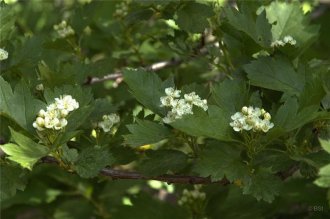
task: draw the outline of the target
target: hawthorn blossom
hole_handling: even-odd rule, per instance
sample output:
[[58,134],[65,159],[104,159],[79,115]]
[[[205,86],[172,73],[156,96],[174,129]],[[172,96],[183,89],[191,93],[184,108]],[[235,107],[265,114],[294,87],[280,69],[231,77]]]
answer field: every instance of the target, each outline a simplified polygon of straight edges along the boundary
[[171,87],[165,89],[165,92],[166,96],[164,96],[160,97],[161,107],[168,107],[172,109],[167,113],[167,115],[163,120],[164,123],[170,123],[177,119],[181,119],[184,115],[191,114],[193,114],[193,107],[194,105],[201,108],[206,112],[208,108],[206,99],[202,100],[195,92],[192,92],[188,94],[184,94],[184,98],[179,99],[181,96],[181,90],[177,90]]
[[103,121],[102,121],[98,123],[98,127],[102,128],[104,132],[109,132],[113,126],[115,124],[120,122],[120,118],[117,114],[113,113],[109,115],[103,115]]
[[243,108],[242,106],[241,112],[237,112],[233,115],[231,117],[232,121],[233,120],[230,124],[231,127],[233,127],[234,131],[238,132],[244,130],[248,131],[252,130],[255,132],[261,131],[266,133],[267,132],[272,128],[274,127],[274,124],[270,122],[271,118],[271,115],[263,109],[261,109],[257,107],[255,108],[251,106],[247,107],[248,106],[244,106]]
[[195,185],[194,188],[194,190],[189,190],[185,189],[183,190],[181,198],[178,200],[178,204],[182,206],[183,205],[190,204],[188,203],[193,203],[197,201],[201,201],[205,200],[206,196],[206,194],[205,193],[200,191],[201,187],[201,185]]
[[4,60],[8,58],[8,52],[5,50],[1,48],[0,49],[0,61]]
[[286,45],[286,44],[290,44],[290,45],[294,46],[296,45],[296,41],[292,36],[288,35],[286,36],[285,37],[284,35],[283,40],[276,40],[271,43],[271,47],[282,47]]
[[75,32],[71,26],[67,24],[67,22],[63,20],[62,22],[58,24],[53,26],[54,30],[56,30],[56,31],[61,38],[65,38],[71,35],[74,35],[75,33]]
[[46,129],[60,130],[67,126],[68,122],[66,118],[69,114],[72,111],[79,108],[79,103],[74,99],[73,99],[71,95],[66,95],[62,96],[58,97],[60,98],[55,98],[55,102],[50,104],[46,108],[46,110],[42,109],[40,110],[36,119],[33,123],[33,127],[37,129],[38,131],[42,131]]

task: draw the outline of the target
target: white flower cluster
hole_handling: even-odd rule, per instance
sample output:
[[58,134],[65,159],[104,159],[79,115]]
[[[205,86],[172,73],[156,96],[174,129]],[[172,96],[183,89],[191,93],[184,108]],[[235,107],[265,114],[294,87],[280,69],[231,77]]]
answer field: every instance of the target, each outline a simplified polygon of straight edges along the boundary
[[7,59],[8,57],[8,52],[5,50],[1,48],[0,49],[0,61],[3,60]]
[[292,46],[296,45],[296,40],[292,38],[294,37],[288,35],[289,36],[286,36],[282,39],[284,40],[277,40],[271,43],[271,47],[276,47],[285,46],[287,44],[294,45]]
[[128,13],[128,6],[129,2],[128,1],[124,1],[115,5],[116,9],[113,15],[116,16],[121,17],[125,17]]
[[[259,131],[268,132],[269,130],[270,129],[274,127],[274,124],[270,122],[271,116],[270,114],[263,109],[258,108],[258,107],[254,108],[251,106],[248,107],[244,106],[241,111],[242,112],[236,112],[233,116],[232,114],[231,118],[233,121],[229,125],[233,127],[234,131],[238,132],[244,130],[248,130],[246,131],[252,130],[255,132]],[[262,119],[259,117],[262,116]]]
[[173,122],[174,120],[182,118],[183,115],[189,114],[193,114],[193,105],[200,107],[205,111],[208,109],[207,102],[206,98],[202,100],[195,92],[193,92],[184,95],[184,98],[179,99],[180,97],[181,90],[175,90],[174,88],[170,87],[165,89],[165,92],[167,96],[160,97],[161,107],[169,107],[172,109],[170,110],[165,118],[163,118],[163,122],[168,123]]
[[67,125],[68,122],[67,122],[66,118],[70,112],[74,110],[79,108],[79,103],[74,99],[73,99],[71,95],[63,95],[65,96],[60,96],[60,98],[55,98],[55,102],[51,104],[48,106],[46,111],[42,109],[39,111],[38,116],[33,124],[33,127],[40,131],[47,129],[59,130],[63,128]]
[[103,115],[103,121],[102,121],[98,123],[98,127],[102,128],[104,132],[109,132],[114,124],[118,123],[120,122],[120,118],[117,114],[113,113],[109,115]]
[[58,24],[53,26],[54,30],[56,30],[58,34],[61,38],[66,38],[67,36],[74,35],[75,33],[75,32],[70,25],[68,25],[66,21],[62,21],[62,22]]
[[205,193],[200,191],[201,187],[201,185],[195,185],[194,188],[194,190],[190,190],[190,191],[186,189],[183,190],[182,197],[178,200],[178,204],[182,206],[182,205],[191,204],[197,201],[201,201],[205,200],[206,196],[206,194]]

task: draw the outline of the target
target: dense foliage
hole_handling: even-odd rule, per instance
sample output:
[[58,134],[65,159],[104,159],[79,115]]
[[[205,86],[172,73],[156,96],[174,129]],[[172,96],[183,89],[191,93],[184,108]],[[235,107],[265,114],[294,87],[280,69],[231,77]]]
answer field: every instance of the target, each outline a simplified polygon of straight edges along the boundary
[[0,3],[0,114],[1,218],[53,218],[58,219],[125,218],[226,218],[330,218],[330,61],[330,10],[326,5],[311,1],[235,1],[213,0],[179,1],[140,0],[106,1],[87,0],[25,1],[5,0]]

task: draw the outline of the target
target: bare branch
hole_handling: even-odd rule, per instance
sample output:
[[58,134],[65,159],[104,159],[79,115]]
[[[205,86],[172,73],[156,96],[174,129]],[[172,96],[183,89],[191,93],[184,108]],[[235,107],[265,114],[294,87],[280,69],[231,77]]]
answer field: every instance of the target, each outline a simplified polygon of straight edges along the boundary
[[[148,71],[158,71],[163,69],[166,68],[180,65],[183,61],[184,60],[178,59],[170,59],[172,60],[158,62],[154,63],[144,68]],[[116,71],[116,72],[106,75],[102,77],[90,77],[85,81],[84,85],[89,85],[106,81],[111,80],[116,80],[122,78],[122,71]]]
[[[147,176],[137,172],[119,170],[111,168],[104,168],[100,171],[100,175],[110,177],[114,180],[122,179],[131,180],[155,180],[165,182],[169,184],[175,183],[176,184],[213,184],[227,185],[232,183],[225,178],[218,181],[212,181],[210,177],[189,176],[185,175],[171,175],[167,174],[158,176]],[[283,181],[292,175],[298,170],[298,166],[292,166],[288,170],[280,172],[276,174]],[[58,161],[54,157],[46,156],[39,161],[42,163],[51,163],[58,164]]]
[[[199,45],[194,49],[194,53],[191,57],[184,59],[173,58],[170,60],[157,62],[145,67],[144,68],[148,71],[158,71],[167,68],[171,67],[178,66],[184,62],[186,62],[201,56],[205,55],[209,52],[208,51],[206,47],[205,37],[202,37],[201,40],[200,45]],[[84,85],[90,85],[110,80],[114,80],[119,82],[119,84],[122,80],[122,71],[119,70],[101,77],[88,77],[84,83]],[[216,44],[215,40],[214,39],[207,43],[210,44]]]

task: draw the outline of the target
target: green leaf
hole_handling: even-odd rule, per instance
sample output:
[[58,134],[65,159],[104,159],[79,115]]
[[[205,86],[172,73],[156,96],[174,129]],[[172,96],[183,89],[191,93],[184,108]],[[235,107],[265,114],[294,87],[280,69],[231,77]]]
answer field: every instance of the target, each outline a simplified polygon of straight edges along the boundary
[[204,31],[209,25],[207,19],[212,16],[214,15],[214,13],[211,6],[205,4],[201,4],[193,2],[189,2],[189,3],[184,5],[177,13],[177,18],[176,22],[181,29],[192,33],[200,33]]
[[321,78],[317,77],[314,78],[309,80],[308,80],[305,85],[299,98],[299,104],[301,108],[313,105],[319,105],[326,94],[326,93],[324,89],[322,85],[321,87],[322,82]]
[[68,124],[66,127],[66,131],[73,131],[77,129],[83,125],[92,112],[93,111],[93,107],[91,106],[84,106],[80,107],[76,110],[70,113],[67,119],[68,120]]
[[4,201],[2,205],[2,208],[8,208],[9,206],[26,205],[35,205],[45,203],[45,204],[49,204],[57,199],[62,193],[62,191],[58,189],[52,188],[53,187],[34,175],[34,177],[29,178],[29,182],[24,190],[25,191],[20,191],[13,197],[9,199]]
[[171,126],[184,132],[190,135],[197,136],[203,136],[225,141],[233,141],[231,135],[232,131],[229,125],[230,121],[230,114],[221,108],[213,105],[209,105],[208,111],[207,113],[202,110],[198,108],[194,110],[194,115],[185,115],[182,119],[178,119],[170,124]]
[[39,100],[34,98],[31,94],[29,89],[26,84],[23,80],[16,85],[14,93],[12,91],[10,85],[0,76],[0,114],[4,114],[8,116],[13,120],[17,122],[19,125],[27,130],[32,131],[34,130],[32,124],[36,117],[38,112],[41,108],[45,108],[45,104]]
[[16,194],[16,190],[24,190],[26,183],[25,174],[24,170],[16,166],[13,166],[1,164],[0,167],[0,176],[1,174],[0,181],[0,201],[2,201],[11,197],[15,195]]
[[13,33],[15,29],[15,24],[14,26],[15,21],[14,10],[9,7],[4,7],[0,6],[0,45],[3,45],[6,40],[9,40]]
[[9,156],[8,159],[18,163],[23,167],[32,170],[33,165],[41,158],[45,156],[49,153],[49,149],[46,147],[36,143],[34,141],[27,137],[17,132],[12,129],[10,129],[11,133],[13,139],[17,144],[10,143],[3,145],[0,146],[1,149]]
[[[325,166],[321,168],[320,167],[319,174],[319,178],[314,181],[315,184],[321,187],[328,188],[330,188],[330,164],[329,164]],[[322,147],[326,152],[330,153],[330,140],[326,140],[320,139],[319,140]]]
[[319,139],[319,141],[323,149],[329,153],[330,153],[330,140],[327,140]]
[[276,56],[278,57],[262,57],[257,60],[251,62],[250,64],[244,65],[244,69],[247,73],[251,83],[253,85],[261,87],[284,92],[290,95],[295,95],[299,96],[303,89],[304,83],[304,77],[296,73],[291,63],[286,59]]
[[280,186],[281,181],[276,177],[273,174],[270,169],[265,168],[261,168],[254,172],[248,180],[244,181],[243,186],[243,194],[249,194],[253,196],[259,201],[259,200],[263,200],[269,203],[271,203],[275,198],[275,196],[279,194]]
[[317,33],[319,28],[317,25],[308,25],[309,21],[308,16],[304,15],[304,14],[301,8],[301,4],[297,2],[289,3],[277,1],[273,1],[270,5],[265,7],[266,12],[268,20],[272,25],[272,30],[273,40],[278,40],[288,35],[292,36],[297,42],[298,46],[306,45],[310,45],[316,38]]
[[107,149],[96,146],[97,147],[89,147],[85,149],[80,153],[77,161],[75,164],[75,170],[77,171],[78,175],[82,177],[83,178],[90,178],[94,177],[98,175],[100,170],[106,166],[111,165],[114,161],[113,157]]
[[239,7],[239,11],[233,7],[225,8],[225,13],[227,17],[229,24],[238,30],[243,32],[246,34],[258,44],[262,47],[269,47],[272,39],[271,30],[271,26],[266,18],[266,14],[264,10],[256,16],[256,11],[252,8],[251,8],[246,5],[243,7]]
[[288,99],[287,100],[278,110],[274,118],[273,122],[276,127],[280,127],[286,130],[287,131],[291,131],[305,124],[314,120],[318,116],[317,112],[319,107],[318,105],[314,105],[306,107],[300,110],[298,110],[298,103],[296,98],[293,97]]
[[55,145],[62,145],[69,141],[73,138],[76,137],[82,133],[82,131],[80,130],[76,131],[66,131],[63,133],[59,133],[58,137],[56,138],[54,143],[52,144]]
[[136,70],[128,69],[124,70],[123,74],[124,76],[124,81],[126,82],[135,98],[146,107],[158,114],[163,115],[165,114],[165,109],[160,107],[160,97],[165,95],[165,88],[170,87],[174,87],[174,83],[172,78],[169,79],[163,82],[161,80],[156,74],[152,72],[148,72],[140,68],[140,69]]
[[321,187],[328,188],[330,188],[330,164],[329,164],[325,166],[321,168],[320,167],[319,174],[320,177],[314,181],[315,184]]
[[140,171],[147,175],[160,175],[168,173],[170,171],[176,173],[185,168],[187,164],[188,156],[182,152],[181,152],[177,150],[158,150],[154,151],[146,151],[147,159],[143,160],[139,167]]
[[232,114],[236,112],[241,110],[241,109],[244,105],[246,101],[247,95],[248,93],[244,82],[243,81],[226,79],[220,83],[215,84],[212,88],[212,98],[215,102],[220,108],[225,109],[230,113]]
[[89,119],[90,119],[94,122],[99,122],[102,118],[103,115],[107,115],[113,113],[114,113],[117,111],[117,107],[112,104],[109,100],[110,99],[102,98],[98,98],[100,99],[96,99],[93,105],[94,107],[93,111]]
[[35,36],[25,37],[20,41],[16,41],[15,44],[15,49],[11,55],[10,64],[12,67],[14,66],[19,68],[23,73],[28,74],[29,74],[32,69],[34,70],[34,67],[37,66],[39,60],[41,55],[42,49],[43,38],[39,35],[40,36],[33,35]]
[[71,163],[75,163],[78,159],[78,153],[77,149],[73,148],[69,148],[65,143],[61,148],[62,152],[61,157],[65,162]]
[[137,124],[133,124],[127,125],[128,130],[132,133],[131,134],[125,135],[123,136],[125,140],[125,144],[127,144],[132,147],[142,146],[143,145],[156,143],[166,138],[171,134],[170,130],[166,127],[160,124],[146,120],[143,120],[137,119]]
[[[262,151],[257,154],[254,159],[254,165],[259,165],[266,168],[270,168],[274,171],[276,172],[281,171],[288,169],[293,166],[296,162],[291,159],[290,158],[289,153],[288,155],[285,151],[275,150],[269,149],[271,150],[268,150]],[[272,150],[270,154],[269,151]]]
[[194,171],[195,171],[201,176],[206,177],[210,176],[213,181],[221,180],[225,177],[232,182],[232,181],[245,178],[248,173],[248,168],[243,162],[240,156],[241,150],[236,147],[232,145],[227,144],[215,141],[209,143],[205,149],[201,153],[194,167]]

